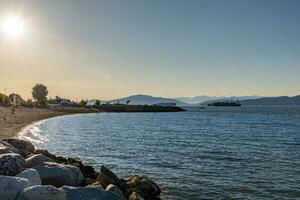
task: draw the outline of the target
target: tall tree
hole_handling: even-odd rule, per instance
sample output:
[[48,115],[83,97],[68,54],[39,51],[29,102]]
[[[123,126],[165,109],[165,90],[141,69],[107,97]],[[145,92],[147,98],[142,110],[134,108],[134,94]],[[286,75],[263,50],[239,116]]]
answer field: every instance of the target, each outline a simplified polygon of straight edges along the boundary
[[48,92],[47,87],[45,85],[37,83],[32,89],[32,93],[33,99],[34,99],[38,102],[37,103],[45,105],[44,104],[46,103]]

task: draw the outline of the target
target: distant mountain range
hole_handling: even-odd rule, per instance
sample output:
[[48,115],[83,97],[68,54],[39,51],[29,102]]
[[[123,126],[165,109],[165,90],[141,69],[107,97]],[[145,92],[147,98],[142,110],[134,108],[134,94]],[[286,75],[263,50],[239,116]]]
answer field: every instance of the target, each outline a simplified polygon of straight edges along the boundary
[[255,99],[250,99],[241,101],[239,102],[243,105],[300,105],[300,95],[291,97],[286,96],[272,97],[267,97]]
[[141,105],[148,104],[150,105],[160,103],[175,103],[179,106],[197,106],[213,102],[214,101],[222,101],[239,100],[242,105],[300,105],[300,95],[292,97],[285,96],[275,97],[271,97],[249,96],[242,96],[222,97],[208,96],[186,97],[181,97],[172,99],[172,98],[159,97],[155,97],[148,95],[144,95],[138,94],[140,95],[134,95],[127,97],[116,99],[109,101],[112,103],[126,103],[130,99],[130,104]]

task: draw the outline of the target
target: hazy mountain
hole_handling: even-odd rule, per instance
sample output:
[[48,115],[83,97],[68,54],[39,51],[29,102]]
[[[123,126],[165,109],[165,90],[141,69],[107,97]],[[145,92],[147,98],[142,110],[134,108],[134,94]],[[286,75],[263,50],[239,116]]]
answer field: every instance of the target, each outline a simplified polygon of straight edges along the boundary
[[287,96],[273,97],[267,97],[255,99],[250,99],[241,101],[241,104],[244,105],[300,105],[300,95],[296,96],[290,97]]
[[197,104],[205,102],[209,102],[217,100],[239,100],[252,99],[261,98],[261,97],[256,95],[250,96],[233,96],[229,97],[221,96],[211,96],[201,95],[203,96],[189,97],[182,97],[174,98],[174,99],[185,103],[192,104]]
[[155,97],[148,95],[142,95],[138,94],[140,95],[133,95],[131,96],[118,99],[111,100],[110,102],[113,103],[118,103],[116,102],[122,103],[126,103],[126,101],[130,100],[130,104],[138,105],[142,105],[146,104],[150,105],[160,103],[175,103],[180,106],[187,105],[187,104],[177,100],[169,98],[159,97]]

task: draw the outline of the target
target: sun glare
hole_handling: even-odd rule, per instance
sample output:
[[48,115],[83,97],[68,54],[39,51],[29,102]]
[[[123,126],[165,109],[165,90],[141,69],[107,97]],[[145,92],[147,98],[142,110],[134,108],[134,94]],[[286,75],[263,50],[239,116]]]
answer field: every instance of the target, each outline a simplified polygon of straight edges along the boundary
[[25,28],[24,23],[20,18],[12,16],[5,18],[2,23],[2,28],[3,32],[7,38],[17,40],[15,39],[20,39],[20,37],[22,37],[25,31]]

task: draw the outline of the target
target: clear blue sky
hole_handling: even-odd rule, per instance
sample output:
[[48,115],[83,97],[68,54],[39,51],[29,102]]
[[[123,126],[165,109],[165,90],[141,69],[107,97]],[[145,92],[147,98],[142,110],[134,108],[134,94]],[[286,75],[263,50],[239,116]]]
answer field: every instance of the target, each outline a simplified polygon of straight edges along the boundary
[[[33,60],[37,57],[39,61],[38,65],[48,71],[47,76],[41,72],[23,79],[26,86],[38,81],[45,82],[52,89],[53,93],[63,93],[70,97],[79,98],[90,96],[107,99],[139,93],[173,97],[178,96],[215,95],[262,95],[267,96],[300,94],[300,1],[296,0],[178,0],[132,0],[46,1],[37,1],[15,1],[7,6],[10,10],[19,9],[21,5],[24,18],[30,18],[32,32],[31,43],[27,42],[26,46],[30,46],[39,52],[31,56],[27,64],[35,65]],[[78,87],[80,91],[71,91],[72,86]],[[8,1],[1,1],[2,5]],[[9,83],[9,79],[2,83]],[[9,73],[8,69],[2,71]],[[5,66],[10,63],[9,59]]]

